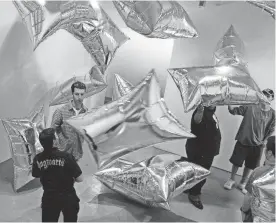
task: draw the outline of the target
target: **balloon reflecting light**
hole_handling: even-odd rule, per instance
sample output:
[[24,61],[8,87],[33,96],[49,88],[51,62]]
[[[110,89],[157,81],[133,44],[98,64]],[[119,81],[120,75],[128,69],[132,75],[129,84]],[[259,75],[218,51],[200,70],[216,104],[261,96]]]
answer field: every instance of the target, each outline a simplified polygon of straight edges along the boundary
[[98,4],[98,3],[94,1],[88,2],[90,1],[61,1],[57,2],[47,1],[45,7],[41,2],[33,1],[23,1],[14,0],[13,2],[28,30],[33,43],[34,49],[35,49],[49,37],[56,33],[58,30],[63,29],[67,31],[82,43],[83,46],[91,56],[97,65],[102,66],[106,69],[113,59],[118,48],[122,45],[129,39],[115,24]]
[[195,38],[199,36],[189,16],[183,7],[176,1],[117,1],[113,1],[113,2],[120,15],[128,27],[137,32],[147,37],[152,38],[159,38],[163,39],[174,38]]
[[33,159],[35,155],[43,151],[43,149],[40,143],[38,138],[41,131],[45,128],[44,111],[44,107],[38,107],[33,110],[28,117],[20,119],[6,119],[1,121],[6,131],[10,145],[11,153],[13,162],[14,172],[13,187],[15,191],[17,191],[32,180],[34,179],[32,176],[32,165]]
[[133,154],[129,154],[132,158],[140,161],[128,161],[129,159],[124,156],[110,164],[95,174],[100,181],[108,187],[125,196],[149,207],[159,207],[167,209],[170,209],[169,200],[179,195],[184,191],[189,189],[207,177],[211,172],[202,167],[189,162],[184,158],[166,151],[163,151],[154,147],[150,147],[146,149],[151,156],[143,160],[143,155],[138,154],[139,151]]
[[264,96],[259,87],[250,75],[244,56],[244,43],[240,38],[232,25],[230,27],[218,43],[214,53],[215,65],[211,66],[193,67],[177,68],[167,69],[180,92],[185,112],[188,112],[194,109],[201,104],[205,106],[215,105],[246,105],[264,103],[270,104],[265,96]]
[[252,1],[246,1],[249,3],[259,8],[263,11],[267,12],[268,13],[275,19],[275,1],[262,1],[252,0],[254,1],[250,0]]
[[251,205],[254,222],[275,222],[275,167],[273,167],[265,174],[256,179],[252,182],[252,200]]
[[[67,122],[83,134],[90,146],[90,150],[96,161],[99,168],[102,168],[112,161],[124,155],[137,150],[160,143],[173,140],[190,138],[195,137],[185,126],[181,124],[179,120],[173,116],[167,107],[164,100],[162,100],[160,87],[153,69],[144,80],[130,91],[115,91],[115,93],[120,92],[121,97],[115,101],[105,105],[97,110],[86,114],[82,116],[78,116],[67,120]],[[119,109],[120,116],[115,112],[115,106],[119,101],[124,99],[126,97],[129,97],[129,104],[139,107],[131,109],[134,112],[124,116],[124,109]],[[143,89],[140,96],[138,94],[134,94],[138,89]],[[134,103],[134,99],[136,100],[140,98],[137,105]],[[101,124],[100,118],[101,116],[105,124]],[[141,83],[146,83],[142,88],[141,87]],[[94,148],[95,144],[97,148],[96,152]],[[123,79],[119,79],[122,84]],[[132,99],[128,96],[133,95]],[[96,120],[97,115],[99,121]],[[122,119],[119,118],[121,115]]]

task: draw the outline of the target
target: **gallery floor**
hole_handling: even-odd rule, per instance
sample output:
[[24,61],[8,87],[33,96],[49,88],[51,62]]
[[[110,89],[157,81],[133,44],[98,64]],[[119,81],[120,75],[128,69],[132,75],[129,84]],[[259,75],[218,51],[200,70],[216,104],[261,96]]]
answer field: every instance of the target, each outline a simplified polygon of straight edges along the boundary
[[[212,173],[207,182],[203,190],[202,199],[204,206],[204,210],[199,210],[192,206],[189,202],[185,193],[175,198],[171,203],[171,212],[160,209],[152,209],[141,206],[126,199],[120,195],[108,189],[104,186],[92,176],[96,169],[95,163],[91,160],[90,154],[85,146],[85,154],[80,163],[80,165],[86,178],[83,183],[76,184],[76,189],[81,201],[80,206],[79,221],[116,222],[188,222],[192,221],[201,222],[241,222],[240,208],[243,200],[243,194],[236,189],[229,191],[223,190],[223,184],[229,175],[223,171],[215,168],[211,169]],[[25,222],[36,222],[41,221],[41,214],[40,201],[42,193],[42,189],[39,182],[35,180],[30,183],[23,188],[20,193],[14,193],[10,182],[12,179],[12,160],[10,159],[0,164],[0,221]],[[62,213],[59,220],[62,221]]]

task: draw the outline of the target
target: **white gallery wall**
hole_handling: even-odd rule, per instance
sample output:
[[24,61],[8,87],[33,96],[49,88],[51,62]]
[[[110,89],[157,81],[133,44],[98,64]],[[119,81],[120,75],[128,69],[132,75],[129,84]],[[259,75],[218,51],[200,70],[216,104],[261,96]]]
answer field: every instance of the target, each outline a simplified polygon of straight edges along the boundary
[[[33,52],[31,42],[27,30],[21,20],[16,9],[11,1],[0,1],[0,100],[1,104],[0,113],[0,118],[21,118],[27,115],[29,111],[34,105],[45,93],[49,88],[74,76],[83,75],[87,73],[91,67],[95,64],[80,42],[65,31],[61,30],[49,38],[39,46],[35,52]],[[111,2],[101,2],[100,4],[120,28],[131,40],[128,41],[119,48],[112,62],[107,71],[107,82],[109,86],[107,90],[85,102],[90,107],[95,107],[103,103],[104,96],[111,96],[113,79],[113,74],[117,73],[132,83],[137,84],[152,68],[156,68],[163,92],[167,74],[166,70],[170,63],[173,46],[173,40],[159,40],[149,39],[127,28]],[[12,157],[11,156],[7,136],[1,123],[0,126],[0,140],[1,144],[0,163]]]
[[[119,27],[131,40],[127,41],[117,52],[107,71],[108,90],[85,102],[91,107],[101,104],[105,95],[111,96],[113,80],[113,74],[117,73],[132,83],[137,84],[152,68],[156,69],[167,104],[172,111],[186,126],[190,127],[190,114],[184,114],[180,96],[178,90],[165,70],[170,67],[213,65],[212,54],[217,43],[232,23],[245,43],[249,68],[252,76],[261,88],[269,87],[274,89],[275,57],[275,35],[274,20],[266,13],[246,3],[237,2],[220,6],[208,2],[205,8],[199,8],[197,2],[180,2],[185,8],[198,30],[200,37],[196,39],[169,40],[149,39],[138,34],[126,27],[112,3],[104,1],[99,3]],[[17,118],[24,117],[40,97],[51,87],[75,75],[84,75],[95,64],[80,42],[65,31],[59,31],[41,44],[34,53],[27,31],[11,1],[0,1],[0,100],[1,104],[0,113],[0,118]],[[220,107],[217,112],[223,137],[220,155],[216,158],[214,165],[227,171],[230,167],[228,160],[232,152],[234,144],[234,138],[241,119],[233,116],[229,115],[226,107]],[[7,137],[1,124],[0,126],[0,139],[1,145],[0,162],[7,160],[11,157]],[[159,147],[185,155],[185,139],[172,143],[167,143]]]

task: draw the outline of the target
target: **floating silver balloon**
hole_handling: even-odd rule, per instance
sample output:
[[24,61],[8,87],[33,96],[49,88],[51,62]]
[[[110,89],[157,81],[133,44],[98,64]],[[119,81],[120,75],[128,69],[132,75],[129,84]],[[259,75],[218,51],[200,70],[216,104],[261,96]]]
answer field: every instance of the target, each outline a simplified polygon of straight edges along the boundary
[[17,9],[28,29],[34,45],[34,49],[50,36],[60,29],[65,29],[76,38],[81,41],[84,47],[99,66],[108,66],[113,58],[118,48],[130,38],[125,36],[111,20],[108,16],[95,1],[63,1],[55,2],[47,1],[44,6],[41,1],[13,1]]
[[252,182],[252,196],[251,207],[254,220],[254,222],[275,222],[275,167],[272,167],[270,171],[256,179]]
[[51,121],[52,119],[52,115],[56,107],[50,106],[50,103],[56,98],[59,93],[60,87],[59,85],[55,85],[57,86],[53,87],[46,92],[38,101],[32,109],[35,108],[43,106],[46,128],[50,127]]
[[103,90],[107,87],[107,85],[104,80],[101,72],[100,69],[95,66],[90,70],[90,74],[89,75],[73,77],[63,83],[59,86],[58,87],[59,89],[57,94],[50,104],[50,106],[60,105],[63,104],[68,103],[71,99],[72,101],[72,96],[71,85],[77,81],[79,81],[85,84],[86,86],[86,91],[84,95],[84,98],[90,97],[93,95],[97,94]]
[[194,109],[200,104],[207,106],[212,105],[239,105],[258,104],[262,102],[269,104],[269,102],[251,76],[247,68],[244,56],[244,42],[240,39],[233,26],[231,25],[229,29],[218,43],[214,56],[216,65],[214,66],[195,67],[170,69],[168,70],[177,86],[180,92],[182,99],[185,112],[188,112]]
[[211,172],[195,164],[183,160],[180,156],[164,151],[160,152],[156,147],[151,147],[146,150],[151,150],[152,156],[140,161],[141,156],[137,154],[128,154],[136,157],[137,162],[130,162],[127,157],[122,157],[114,162],[110,163],[105,169],[101,170],[95,174],[97,178],[107,186],[129,198],[148,206],[153,207],[161,207],[166,209],[170,209],[168,201],[181,193],[185,190],[189,189],[207,177]]
[[53,13],[44,8],[42,4],[37,1],[29,1],[13,0],[13,2],[27,28],[31,38],[34,48],[36,47],[39,41],[41,41],[43,35],[49,27],[49,26],[54,19],[53,18],[59,14],[59,12],[55,12]]
[[187,138],[191,138],[195,137],[185,126],[181,124],[181,123],[171,112],[168,108],[163,98],[161,98],[161,89],[156,74],[153,69],[151,72],[153,76],[150,83],[149,93],[147,98],[145,99],[146,101],[147,107],[144,114],[144,118],[145,122],[151,125],[155,132],[164,137],[172,137],[169,135],[173,134],[182,137]]
[[145,92],[146,92],[150,82],[152,76],[149,75],[143,79],[131,92],[117,100],[110,103],[106,104],[99,108],[95,111],[88,111],[87,113],[68,119],[67,123],[73,127],[81,133],[89,134],[88,135],[93,138],[102,134],[109,130],[113,127],[123,122],[143,108],[142,100]]
[[105,71],[107,67],[105,66],[93,66],[89,72],[90,76],[94,77],[95,76],[101,75],[105,76]]
[[44,111],[43,106],[33,110],[28,117],[20,119],[10,119],[2,120],[3,125],[7,133],[10,144],[11,152],[13,161],[14,169],[14,181],[13,186],[15,191],[17,191],[29,182],[34,179],[31,174],[33,158],[35,157],[35,155],[43,151],[38,138],[40,132],[45,128]]
[[200,67],[178,68],[170,69],[168,70],[179,90],[181,95],[185,112],[188,112],[196,108],[201,102],[204,106],[215,105],[239,105],[258,104],[261,102],[269,103],[266,97],[262,93],[258,86],[250,75],[247,69],[242,65],[234,60],[234,61],[229,60],[227,65],[224,60],[222,65]]
[[[92,112],[81,117],[75,117],[68,120],[67,122],[84,134],[85,139],[90,143],[97,145],[97,151],[94,151],[94,147],[90,145],[90,150],[94,157],[99,168],[102,168],[112,161],[126,154],[139,149],[145,147],[168,141],[179,139],[183,139],[195,137],[190,131],[183,126],[171,113],[164,102],[161,98],[161,91],[154,70],[152,70],[146,78],[149,80],[145,90],[141,96],[140,107],[131,114],[121,119],[117,118],[114,123],[105,119],[107,116],[108,110],[103,111],[102,117],[107,127],[99,133],[99,127],[95,128],[96,123],[92,117],[96,115]],[[129,92],[121,91],[122,96],[120,100],[134,91]],[[98,132],[97,133],[89,132],[88,128]],[[140,89],[139,85],[133,89]],[[100,137],[93,138],[98,135]],[[108,104],[104,106],[105,108]]]
[[[152,77],[149,89],[149,92],[144,99],[144,104],[147,104],[147,107],[144,112],[143,117],[145,122],[149,124],[161,135],[167,132],[170,134],[175,134],[181,136],[186,135],[187,138],[194,137],[193,135],[189,134],[190,130],[186,129],[179,121],[171,112],[168,108],[163,98],[161,98],[161,89],[154,69],[149,72]],[[115,74],[115,84],[113,90],[113,97],[121,97],[123,96],[133,89],[133,85],[121,77],[117,74]]]
[[264,11],[267,12],[275,19],[275,1],[262,1],[255,0],[251,1],[246,1],[249,3],[257,7],[258,7]]
[[[164,129],[159,129],[151,124],[148,124],[142,121],[130,122],[125,121],[112,131],[105,134],[100,137],[95,138],[94,142],[98,149],[95,152],[93,147],[90,148],[99,168],[103,168],[110,162],[119,158],[124,155],[129,153],[140,149],[146,147],[169,141],[190,138],[194,137],[194,135],[188,132],[184,132],[182,135],[178,134],[174,134],[169,131],[170,129],[167,131]],[[179,126],[175,125],[175,129]]]
[[151,78],[148,90],[144,95],[143,101],[147,108],[138,111],[134,114],[126,119],[124,123],[119,125],[99,138],[94,140],[94,142],[97,146],[97,151],[93,151],[94,147],[90,147],[92,153],[97,163],[99,168],[102,168],[110,162],[130,152],[146,147],[169,141],[196,137],[180,123],[178,119],[173,116],[167,107],[163,99],[161,99],[161,90],[154,70],[150,71]]
[[244,65],[246,65],[245,58],[245,49],[243,41],[242,41],[232,25],[230,27],[218,43],[214,54],[215,64],[222,64],[224,60],[225,61],[232,59]]
[[83,21],[79,21],[69,23],[65,28],[68,32],[75,36],[79,40],[80,40],[87,51],[91,56],[94,60],[96,64],[103,67],[107,67],[111,62],[118,48],[123,44],[129,39],[115,24],[109,17],[103,9],[99,8],[98,16],[98,20],[95,21],[95,18],[89,18]]
[[116,100],[129,93],[134,87],[133,85],[126,80],[121,77],[120,75],[116,74],[115,73],[114,78],[115,78],[113,87],[113,91],[112,100]]
[[199,36],[189,16],[182,6],[178,2],[174,1],[113,1],[114,4],[119,13],[128,27],[141,34],[147,37],[152,38],[159,38],[163,39],[172,38],[194,38]]

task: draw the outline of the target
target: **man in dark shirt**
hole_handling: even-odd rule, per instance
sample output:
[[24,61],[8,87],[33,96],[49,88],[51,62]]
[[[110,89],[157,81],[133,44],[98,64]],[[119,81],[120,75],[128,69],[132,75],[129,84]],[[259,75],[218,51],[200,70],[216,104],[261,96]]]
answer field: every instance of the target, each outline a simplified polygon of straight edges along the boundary
[[79,209],[79,199],[74,188],[74,182],[82,182],[82,172],[72,155],[53,147],[54,140],[56,140],[55,131],[52,127],[44,130],[39,134],[39,139],[44,151],[41,153],[35,156],[32,168],[32,176],[40,179],[44,191],[42,199],[42,222],[58,222],[60,212],[62,212],[64,217],[64,222],[76,222],[77,220]]
[[[220,147],[221,137],[218,121],[215,115],[216,107],[214,106],[204,107],[200,105],[194,112],[192,116],[191,125],[191,131],[196,137],[187,140],[186,145],[186,150],[187,156],[189,161],[199,165],[209,170],[211,167],[215,156],[219,154]],[[190,202],[196,207],[203,210],[203,205],[200,198],[201,190],[205,183],[206,183],[206,179],[196,185],[188,191],[188,197]]]

